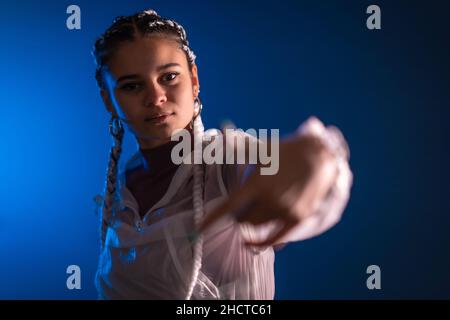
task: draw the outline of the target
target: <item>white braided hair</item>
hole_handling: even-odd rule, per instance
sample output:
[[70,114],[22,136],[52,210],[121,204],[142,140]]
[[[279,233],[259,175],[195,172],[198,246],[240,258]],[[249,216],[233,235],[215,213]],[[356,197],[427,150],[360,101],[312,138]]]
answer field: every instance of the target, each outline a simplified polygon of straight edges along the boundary
[[[200,164],[193,164],[193,171],[194,176],[193,197],[194,219],[195,228],[198,227],[204,214],[203,197],[204,183],[204,175],[203,166]],[[198,276],[202,265],[203,237],[199,235],[193,245],[193,270],[188,288],[188,292],[186,296],[186,300],[190,300],[192,296],[194,288],[197,282]],[[194,143],[203,143],[204,127],[202,122],[200,113],[201,111],[201,104],[196,102],[196,112],[198,113],[193,123]],[[199,152],[200,148],[194,148],[194,152]]]
[[118,204],[117,183],[118,166],[122,149],[122,144],[124,132],[123,126],[119,118],[115,116],[112,116],[110,121],[109,128],[111,134],[113,138],[113,146],[111,147],[108,164],[107,171],[104,194],[103,198],[99,195],[94,198],[94,200],[99,206],[103,199],[103,204],[100,210],[99,218],[100,222],[100,249],[102,250],[104,247],[106,239],[106,234],[107,226],[112,224],[115,214],[114,214]]

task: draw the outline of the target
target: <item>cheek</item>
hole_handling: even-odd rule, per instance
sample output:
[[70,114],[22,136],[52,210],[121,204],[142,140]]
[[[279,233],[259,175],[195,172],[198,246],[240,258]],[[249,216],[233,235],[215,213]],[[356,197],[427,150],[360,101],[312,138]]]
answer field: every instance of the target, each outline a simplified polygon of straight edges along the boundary
[[189,118],[193,116],[194,105],[194,101],[191,89],[189,86],[184,86],[184,88],[178,88],[170,93],[169,99],[176,105],[176,111],[178,115],[184,118]]
[[138,96],[122,96],[118,95],[117,97],[116,95],[116,107],[121,110],[122,113],[129,119],[135,119],[140,116],[139,115],[138,111],[140,110],[139,105],[140,101],[141,101]]
[[176,113],[180,122],[179,125],[183,127],[184,127],[192,120],[194,113],[194,108],[192,99],[190,97],[186,97],[178,106]]

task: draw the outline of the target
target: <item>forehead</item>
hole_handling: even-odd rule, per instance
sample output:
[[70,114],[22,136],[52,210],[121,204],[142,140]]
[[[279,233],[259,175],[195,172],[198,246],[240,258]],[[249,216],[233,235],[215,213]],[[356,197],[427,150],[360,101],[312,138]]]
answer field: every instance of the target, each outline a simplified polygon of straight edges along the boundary
[[188,68],[186,56],[184,52],[175,40],[164,38],[159,36],[139,37],[133,41],[128,41],[121,43],[112,56],[108,63],[108,68],[111,74],[115,76],[119,76],[125,74],[139,74],[156,71],[157,67],[165,64],[174,62],[180,64],[184,68]]

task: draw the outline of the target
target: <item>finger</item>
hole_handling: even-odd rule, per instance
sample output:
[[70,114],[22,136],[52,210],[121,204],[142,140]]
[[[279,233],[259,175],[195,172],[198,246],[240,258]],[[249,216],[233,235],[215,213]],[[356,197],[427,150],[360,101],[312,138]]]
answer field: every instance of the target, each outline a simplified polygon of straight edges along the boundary
[[265,247],[274,245],[276,242],[278,240],[289,232],[293,227],[297,225],[298,221],[294,220],[289,220],[289,221],[285,223],[281,229],[272,236],[266,240],[259,242],[246,241],[244,245],[248,246]]
[[236,191],[225,202],[212,212],[204,218],[199,227],[198,232],[202,232],[221,217],[229,212],[233,211],[237,211],[240,207],[246,204],[251,201],[254,194],[254,188],[248,187],[244,187]]
[[221,124],[220,127],[223,134],[226,134],[226,130],[229,129],[236,129],[236,127],[234,123],[230,120],[228,119],[224,119]]
[[314,116],[310,116],[305,122],[303,122],[297,130],[298,133],[301,134],[320,135],[325,129],[324,125],[318,118]]

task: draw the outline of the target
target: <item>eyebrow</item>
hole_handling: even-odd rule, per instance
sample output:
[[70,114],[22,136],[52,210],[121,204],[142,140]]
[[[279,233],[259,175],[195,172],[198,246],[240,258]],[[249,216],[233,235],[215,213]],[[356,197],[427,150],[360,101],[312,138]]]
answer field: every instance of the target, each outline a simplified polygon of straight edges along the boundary
[[[117,83],[127,80],[135,79],[141,77],[137,74],[128,74],[130,75],[125,75],[120,77],[117,79]],[[181,65],[177,63],[168,63],[157,67],[156,70],[159,72],[165,69],[167,69],[171,67],[175,67],[176,66],[181,67]]]
[[161,71],[168,68],[176,66],[179,66],[180,68],[181,65],[177,63],[167,63],[169,64],[162,65],[157,67],[157,71]]

